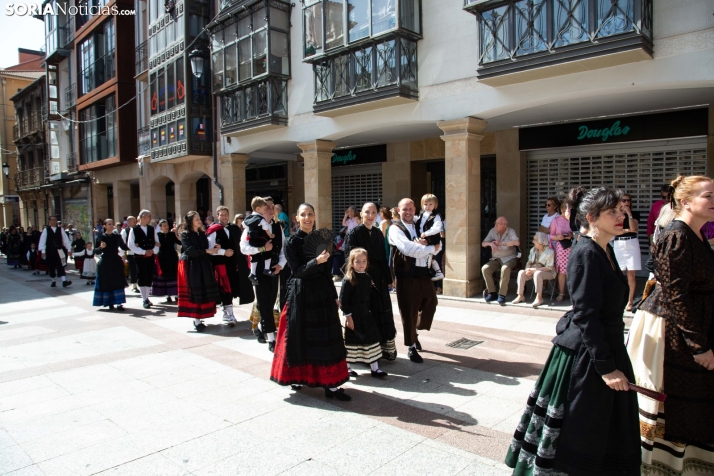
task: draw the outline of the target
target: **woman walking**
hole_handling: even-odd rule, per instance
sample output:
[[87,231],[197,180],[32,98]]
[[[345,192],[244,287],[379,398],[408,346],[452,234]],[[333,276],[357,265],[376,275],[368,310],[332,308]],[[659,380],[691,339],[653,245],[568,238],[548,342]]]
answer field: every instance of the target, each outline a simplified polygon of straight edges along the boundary
[[567,266],[572,244],[572,239],[573,235],[570,223],[570,204],[566,201],[561,204],[561,214],[555,217],[550,224],[550,243],[555,252],[555,270],[557,273],[558,295],[555,300],[559,302],[564,300],[567,272]]
[[95,253],[99,257],[95,282],[93,305],[107,307],[111,310],[116,308],[119,312],[124,310],[123,305],[126,301],[124,289],[127,285],[124,273],[124,261],[119,250],[127,251],[129,249],[120,235],[114,232],[114,223],[112,219],[106,219],[104,225],[104,232],[99,236]]
[[181,243],[175,228],[169,231],[169,223],[165,218],[159,221],[159,231],[157,235],[160,245],[159,251],[156,257],[157,266],[154,267],[154,274],[152,282],[151,295],[156,296],[166,296],[166,303],[172,303],[171,296],[178,296],[177,283],[177,274],[179,261],[175,246]]
[[7,265],[11,266],[15,269],[20,268],[23,238],[15,225],[11,225],[7,235],[6,236],[6,245]]
[[624,325],[623,312],[628,296],[627,282],[618,265],[608,241],[621,233],[624,216],[619,207],[620,195],[608,189],[600,188],[587,192],[580,203],[573,203],[580,222],[588,224],[588,235],[582,235],[580,241],[571,253],[568,265],[568,284],[573,307],[558,323],[553,348],[529,398],[526,409],[517,428],[506,458],[506,464],[513,469],[515,476],[557,473],[581,476],[598,475],[640,475],[640,451],[637,395],[627,389],[634,376],[623,340]]
[[349,380],[342,329],[338,313],[337,293],[331,277],[327,250],[314,258],[306,256],[304,248],[305,238],[312,230],[317,218],[313,207],[308,204],[301,204],[297,212],[300,228],[298,232],[287,239],[285,250],[288,263],[292,273],[288,285],[288,298],[281,315],[270,379],[281,385],[290,385],[297,390],[303,385],[325,388],[325,397],[346,401],[352,398],[338,387]]
[[220,244],[213,248],[208,248],[208,240],[199,213],[195,211],[189,211],[184,218],[185,229],[181,234],[182,253],[178,265],[178,317],[186,317],[193,318],[194,328],[199,332],[203,331],[206,327],[203,319],[213,317],[216,312],[216,302],[220,297],[219,287],[216,282],[212,263],[210,257],[220,249]]
[[695,475],[714,474],[714,356],[712,351],[714,304],[714,252],[700,231],[705,223],[714,219],[714,184],[710,178],[701,176],[680,177],[673,181],[670,203],[675,216],[673,221],[662,230],[654,243],[653,261],[656,284],[635,315],[628,338],[627,348],[634,367],[637,384],[667,394],[666,403],[659,402],[639,395],[642,456],[642,474]]
[[363,205],[361,215],[363,222],[348,233],[345,239],[344,253],[348,256],[353,248],[362,248],[367,251],[369,263],[367,274],[371,277],[380,298],[378,313],[374,317],[381,334],[381,342],[383,357],[388,360],[395,360],[397,356],[397,351],[395,343],[396,331],[388,286],[392,283],[391,271],[385,253],[383,234],[376,225],[377,209],[376,204],[367,202]]

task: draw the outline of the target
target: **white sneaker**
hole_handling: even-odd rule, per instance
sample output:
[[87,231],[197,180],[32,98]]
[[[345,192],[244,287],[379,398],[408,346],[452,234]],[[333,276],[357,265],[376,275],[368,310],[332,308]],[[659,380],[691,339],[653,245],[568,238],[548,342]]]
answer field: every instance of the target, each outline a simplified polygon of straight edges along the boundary
[[445,279],[445,276],[439,271],[435,273],[435,275],[430,279],[433,281],[437,281]]
[[222,320],[225,322],[230,322],[232,317],[227,311],[228,310],[223,310],[223,315]]

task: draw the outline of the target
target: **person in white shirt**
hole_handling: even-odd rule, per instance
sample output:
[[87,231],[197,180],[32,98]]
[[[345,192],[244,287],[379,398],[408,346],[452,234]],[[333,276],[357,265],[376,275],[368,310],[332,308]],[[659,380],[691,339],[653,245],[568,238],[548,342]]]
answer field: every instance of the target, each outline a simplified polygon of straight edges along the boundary
[[426,240],[419,237],[414,221],[414,215],[416,211],[414,202],[408,198],[404,198],[399,202],[398,207],[400,221],[393,223],[389,233],[389,243],[392,247],[394,272],[397,279],[397,300],[404,331],[404,342],[409,348],[408,355],[411,361],[417,363],[422,363],[423,359],[418,353],[422,348],[418,340],[417,330],[430,330],[438,302],[434,287],[431,281],[428,265],[428,257],[437,253],[441,245],[428,245]]
[[149,294],[153,279],[154,269],[154,255],[158,253],[160,245],[153,226],[148,225],[152,218],[150,210],[142,210],[139,214],[139,225],[130,228],[127,246],[135,255],[138,274],[138,282],[139,288],[143,301],[143,306],[146,310],[153,305],[149,300]]
[[[137,283],[137,268],[134,253],[130,248],[126,255],[126,259],[129,269],[129,274],[131,290],[136,293],[140,293]],[[136,218],[133,216],[128,216],[125,222],[127,225],[121,231],[121,236],[125,243],[128,243],[130,230],[136,225]]]
[[66,263],[68,252],[71,248],[71,243],[66,233],[58,225],[58,220],[56,216],[49,216],[49,226],[44,229],[41,235],[38,248],[42,256],[46,261],[52,281],[51,287],[56,287],[56,277],[60,277],[62,281],[62,286],[66,287],[72,284],[71,281],[67,281],[64,268]]

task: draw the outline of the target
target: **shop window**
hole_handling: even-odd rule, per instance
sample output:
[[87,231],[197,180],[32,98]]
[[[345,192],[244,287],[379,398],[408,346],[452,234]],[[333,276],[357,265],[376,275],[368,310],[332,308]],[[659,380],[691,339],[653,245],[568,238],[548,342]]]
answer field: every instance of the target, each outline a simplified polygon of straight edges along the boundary
[[177,123],[173,122],[168,124],[167,128],[168,138],[168,143],[170,144],[176,142],[177,138],[176,124]]
[[176,95],[175,72],[175,62],[167,66],[166,70],[167,90],[167,108],[170,109],[176,105]]
[[177,131],[176,129],[177,135],[177,140],[180,141],[186,139],[185,124],[185,120],[181,120],[177,121]]
[[163,146],[167,144],[166,126],[164,125],[159,128],[159,146]]
[[210,141],[210,119],[205,117],[195,118],[191,118],[192,132],[192,139],[200,141]]
[[118,135],[116,119],[116,105],[115,96],[111,95],[86,108],[79,111],[79,147],[81,164],[87,164],[116,156],[118,152]]

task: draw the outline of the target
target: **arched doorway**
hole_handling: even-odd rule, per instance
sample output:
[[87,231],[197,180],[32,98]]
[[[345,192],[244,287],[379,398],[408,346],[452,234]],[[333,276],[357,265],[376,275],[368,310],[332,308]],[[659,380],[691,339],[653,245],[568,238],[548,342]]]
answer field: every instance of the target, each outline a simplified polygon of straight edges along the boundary
[[149,206],[155,218],[167,218],[169,212],[173,215],[175,211],[174,183],[171,179],[165,176],[160,176],[151,181],[151,198]]
[[182,176],[177,188],[176,196],[175,197],[177,220],[184,216],[188,211],[195,210],[201,213],[203,219],[206,215],[207,211],[213,209],[213,202],[212,195],[213,191],[210,177],[200,171],[196,171]]

